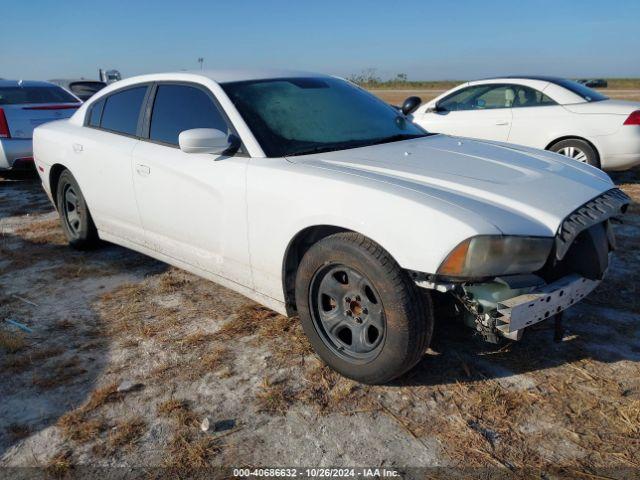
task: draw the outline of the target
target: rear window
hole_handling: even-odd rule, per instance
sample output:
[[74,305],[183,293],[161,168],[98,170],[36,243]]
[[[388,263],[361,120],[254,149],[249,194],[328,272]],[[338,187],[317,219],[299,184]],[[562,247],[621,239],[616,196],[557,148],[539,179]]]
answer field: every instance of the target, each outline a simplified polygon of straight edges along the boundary
[[136,135],[139,116],[141,107],[146,93],[147,87],[143,86],[129,89],[109,95],[106,99],[102,114],[100,126],[105,129],[129,135]]
[[553,82],[567,89],[583,98],[585,101],[590,102],[606,100],[609,98],[588,87],[577,82],[565,79],[558,79]]
[[63,89],[56,86],[50,86],[24,87],[17,86],[13,87],[0,87],[0,105],[29,104],[66,103],[78,103],[78,99],[74,97]]
[[82,82],[74,82],[69,85],[69,89],[77,96],[82,100],[86,100],[107,85],[103,82],[93,81],[84,81]]

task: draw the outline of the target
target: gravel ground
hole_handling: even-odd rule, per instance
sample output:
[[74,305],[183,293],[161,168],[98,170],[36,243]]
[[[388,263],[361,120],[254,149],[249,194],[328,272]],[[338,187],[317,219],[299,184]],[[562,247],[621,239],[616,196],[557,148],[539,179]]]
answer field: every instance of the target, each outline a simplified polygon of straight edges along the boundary
[[[613,178],[635,201],[624,225],[615,226],[620,246],[606,282],[581,304],[567,312],[564,339],[554,344],[552,325],[542,323],[528,331],[521,342],[495,346],[485,344],[451,320],[438,321],[433,345],[417,368],[390,386],[367,387],[342,378],[323,366],[309,348],[296,320],[284,318],[226,289],[136,253],[108,244],[87,253],[67,249],[55,214],[36,180],[0,180],[0,463],[0,477],[12,467],[41,467],[52,476],[64,476],[87,466],[141,468],[145,473],[182,474],[213,466],[387,466],[405,470],[411,467],[466,467],[510,474],[526,467],[533,476],[620,476],[640,468],[640,343],[638,285],[640,278],[640,174],[626,173]],[[29,333],[8,324],[6,318],[28,326]]]

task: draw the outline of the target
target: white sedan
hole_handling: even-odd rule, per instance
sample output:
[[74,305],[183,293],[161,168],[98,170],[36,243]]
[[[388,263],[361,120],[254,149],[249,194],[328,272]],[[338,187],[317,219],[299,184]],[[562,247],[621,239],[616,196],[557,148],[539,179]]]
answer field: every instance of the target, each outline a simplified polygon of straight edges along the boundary
[[419,362],[431,339],[435,316],[431,300],[435,294],[466,309],[460,318],[491,342],[503,337],[518,339],[526,327],[556,314],[587,295],[602,280],[614,244],[609,219],[625,210],[628,200],[603,172],[551,153],[429,134],[384,102],[344,80],[316,74],[265,71],[156,74],[127,79],[106,87],[85,103],[71,119],[47,124],[34,130],[35,159],[43,186],[58,210],[64,231],[72,247],[86,249],[101,239],[131,248],[219,283],[287,315],[298,314],[312,346],[328,364],[343,374],[368,383],[387,382]]
[[413,111],[413,121],[429,131],[487,140],[513,143],[553,151],[606,170],[624,170],[640,164],[640,103],[609,99],[602,94],[576,82],[554,77],[505,77],[468,82],[450,90]]

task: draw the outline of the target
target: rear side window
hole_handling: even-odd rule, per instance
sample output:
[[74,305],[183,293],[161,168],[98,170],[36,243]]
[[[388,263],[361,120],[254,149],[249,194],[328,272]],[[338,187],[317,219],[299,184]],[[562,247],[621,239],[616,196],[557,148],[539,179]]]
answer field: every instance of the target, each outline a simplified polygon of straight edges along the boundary
[[178,136],[183,131],[196,128],[214,128],[228,133],[228,127],[224,118],[212,100],[206,92],[199,88],[183,85],[170,85],[160,84],[157,89],[151,117],[149,136],[150,140],[156,141],[173,145],[178,145]]
[[512,106],[515,108],[524,107],[539,106],[556,105],[556,102],[541,92],[532,88],[526,86],[514,85],[513,87],[515,91],[515,98]]
[[138,121],[142,104],[147,90],[147,86],[142,86],[129,89],[115,93],[107,97],[104,104],[100,126],[105,129],[115,132],[134,136],[137,132]]
[[55,86],[24,87],[16,86],[14,87],[0,87],[0,105],[29,104],[69,103],[78,103],[78,99],[74,97],[62,88]]
[[88,124],[93,127],[99,127],[105,102],[105,100],[103,99],[93,104],[90,115]]

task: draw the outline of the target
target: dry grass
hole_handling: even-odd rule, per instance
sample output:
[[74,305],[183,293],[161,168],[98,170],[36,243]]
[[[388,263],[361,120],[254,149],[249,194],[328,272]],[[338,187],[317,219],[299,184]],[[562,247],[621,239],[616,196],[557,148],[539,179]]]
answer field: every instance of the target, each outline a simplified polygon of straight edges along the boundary
[[142,417],[135,417],[137,418],[128,419],[120,422],[110,429],[105,442],[97,444],[92,451],[102,457],[113,456],[122,451],[128,452],[133,450],[136,442],[145,434],[147,426],[146,423]]
[[117,390],[117,384],[114,383],[94,390],[88,400],[82,405],[76,409],[63,415],[57,422],[57,426],[61,428],[64,435],[67,439],[82,443],[90,440],[98,434],[106,429],[106,422],[101,418],[94,418],[95,411],[107,404],[121,398],[121,394]]
[[179,475],[183,475],[196,470],[204,468],[210,465],[210,460],[223,449],[216,440],[205,433],[193,432],[187,432],[182,429],[175,433],[168,446],[167,451],[168,455],[164,465],[169,471]]
[[258,411],[273,414],[285,415],[295,399],[295,395],[291,388],[284,382],[277,383],[272,385],[266,378],[261,386],[261,390],[256,395],[256,405]]
[[40,245],[44,244],[61,245],[66,245],[67,241],[61,228],[59,219],[55,218],[56,219],[39,220],[30,222],[25,225],[20,227],[15,230],[15,234],[28,241],[33,244]]
[[18,333],[5,331],[0,331],[0,348],[6,352],[11,354],[16,353],[24,349],[26,345],[24,335]]
[[193,412],[187,400],[170,399],[158,405],[157,412],[159,416],[172,419],[175,425],[173,436],[167,446],[167,454],[164,466],[172,472],[183,474],[208,466],[211,458],[222,449],[219,442],[208,434],[200,431],[197,415]]
[[28,369],[34,365],[41,365],[47,360],[58,356],[65,352],[63,349],[58,347],[49,347],[47,348],[33,349],[23,352],[21,352],[17,355],[7,355],[6,359],[2,365],[3,369],[9,372],[21,372]]
[[71,460],[71,451],[64,451],[56,454],[51,458],[45,468],[46,473],[50,476],[54,478],[63,478],[67,477],[70,473],[73,467]]
[[162,417],[170,418],[177,422],[178,426],[194,427],[198,427],[198,419],[196,415],[192,410],[188,401],[186,400],[170,399],[158,405],[157,410],[158,415]]
[[87,370],[79,365],[79,358],[75,356],[46,369],[45,375],[41,376],[34,373],[32,381],[32,384],[42,389],[51,389],[60,387],[71,382],[87,373]]

